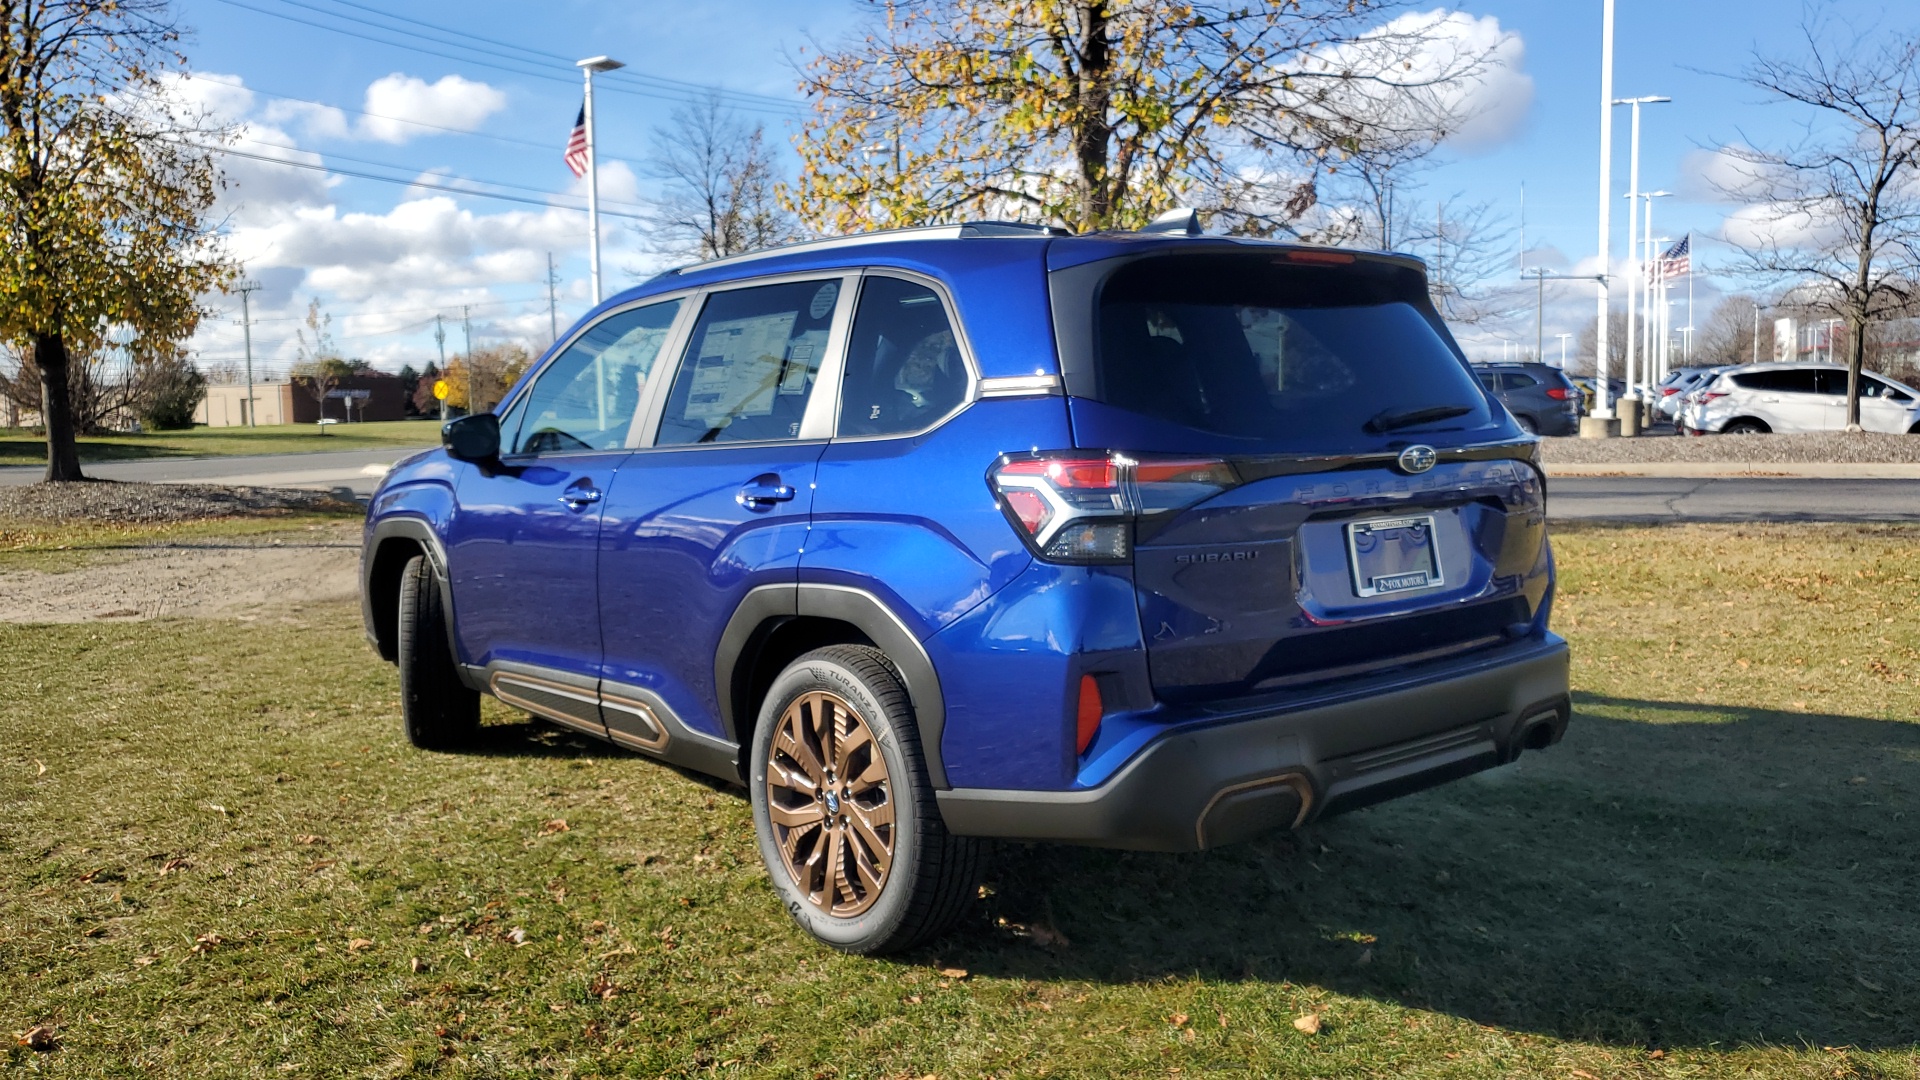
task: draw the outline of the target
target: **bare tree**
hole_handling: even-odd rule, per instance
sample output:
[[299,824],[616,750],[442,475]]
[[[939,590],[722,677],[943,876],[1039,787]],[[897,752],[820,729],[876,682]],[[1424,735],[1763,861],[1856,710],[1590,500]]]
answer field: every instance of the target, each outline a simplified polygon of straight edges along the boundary
[[1911,313],[1920,293],[1920,69],[1920,36],[1866,36],[1837,45],[1823,40],[1813,25],[1803,28],[1808,53],[1794,60],[1757,57],[1742,75],[1743,81],[1782,102],[1810,109],[1807,137],[1782,151],[1739,146],[1724,150],[1738,165],[1739,178],[1720,184],[1723,192],[1750,204],[1730,221],[1729,237],[1738,252],[1734,270],[1758,281],[1789,283],[1814,311],[1845,320],[1849,377],[1847,427],[1858,430],[1860,374],[1864,362],[1868,323]]
[[[325,418],[325,403],[341,376],[341,357],[330,331],[331,316],[323,313],[317,299],[311,300],[304,327],[297,330],[298,360],[291,370],[291,381],[304,387],[315,400],[319,417]],[[326,435],[326,426],[320,425],[319,432]]]
[[776,194],[777,180],[760,125],[749,127],[723,106],[716,94],[675,112],[669,125],[654,131],[655,153],[649,164],[651,175],[666,182],[664,194],[655,201],[646,239],[653,250],[675,256],[704,259],[717,258],[768,248],[796,238],[801,232],[793,216],[779,205]]
[[[1728,296],[1717,303],[1700,330],[1694,346],[1695,361],[1702,367],[1750,363],[1757,356],[1767,360],[1773,357],[1772,320],[1756,319],[1756,310],[1762,306],[1755,297],[1737,294]],[[1758,324],[1758,346],[1756,350],[1756,324]]]
[[[1627,317],[1623,307],[1610,310],[1608,322],[1608,343],[1606,372],[1610,377],[1615,371],[1624,372],[1627,335]],[[1594,358],[1596,350],[1597,327],[1595,323],[1587,322],[1581,332],[1576,357],[1568,365],[1573,374],[1594,375]]]

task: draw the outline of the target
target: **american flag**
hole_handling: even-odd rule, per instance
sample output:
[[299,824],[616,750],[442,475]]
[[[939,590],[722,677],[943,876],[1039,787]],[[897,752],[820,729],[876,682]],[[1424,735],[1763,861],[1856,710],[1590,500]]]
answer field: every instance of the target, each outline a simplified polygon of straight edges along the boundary
[[587,139],[584,108],[583,104],[568,140],[563,160],[576,177],[585,177],[588,165]]
[[1690,233],[1666,251],[1662,256],[1660,262],[1660,271],[1662,276],[1668,279],[1672,279],[1690,274]]

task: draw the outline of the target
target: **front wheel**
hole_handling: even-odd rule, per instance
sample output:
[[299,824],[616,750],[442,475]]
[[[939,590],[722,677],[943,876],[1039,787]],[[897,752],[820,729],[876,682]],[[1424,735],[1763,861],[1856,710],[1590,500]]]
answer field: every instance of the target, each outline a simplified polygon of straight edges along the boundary
[[946,832],[926,770],[910,700],[897,672],[877,648],[838,645],[802,655],[777,678],[765,699],[753,737],[749,786],[760,850],[777,894],[795,922],[823,943],[848,953],[875,954],[902,951],[941,933],[960,916],[977,883],[980,843]]
[[1753,435],[1770,433],[1770,428],[1763,422],[1751,419],[1737,419],[1724,426],[1721,433],[1729,435]]
[[449,643],[447,608],[434,569],[423,554],[409,559],[401,574],[398,610],[397,656],[400,678],[403,727],[408,740],[417,747],[432,749],[454,749],[472,742],[479,726],[479,695],[460,680]]

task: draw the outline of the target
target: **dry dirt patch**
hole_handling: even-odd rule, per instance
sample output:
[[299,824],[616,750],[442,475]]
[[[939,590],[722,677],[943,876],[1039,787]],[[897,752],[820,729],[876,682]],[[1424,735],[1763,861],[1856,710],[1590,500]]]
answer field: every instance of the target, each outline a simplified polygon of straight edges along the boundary
[[27,571],[0,572],[0,622],[65,623],[100,620],[135,621],[169,616],[254,618],[273,615],[305,603],[353,599],[357,595],[358,525],[345,522],[266,536],[188,539],[130,547],[113,552],[113,558],[63,572]]

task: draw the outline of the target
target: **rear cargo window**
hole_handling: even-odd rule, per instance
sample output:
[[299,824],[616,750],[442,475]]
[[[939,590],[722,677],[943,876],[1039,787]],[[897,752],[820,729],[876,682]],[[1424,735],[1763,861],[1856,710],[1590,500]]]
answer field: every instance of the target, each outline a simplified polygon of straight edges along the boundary
[[1366,263],[1340,267],[1283,265],[1271,256],[1171,256],[1140,261],[1115,272],[1101,292],[1095,352],[1098,398],[1110,405],[1203,431],[1304,445],[1333,436],[1346,445],[1377,417],[1428,408],[1461,407],[1462,413],[1402,429],[1403,433],[1478,427],[1492,420],[1476,380],[1407,290],[1420,279],[1412,271]]

